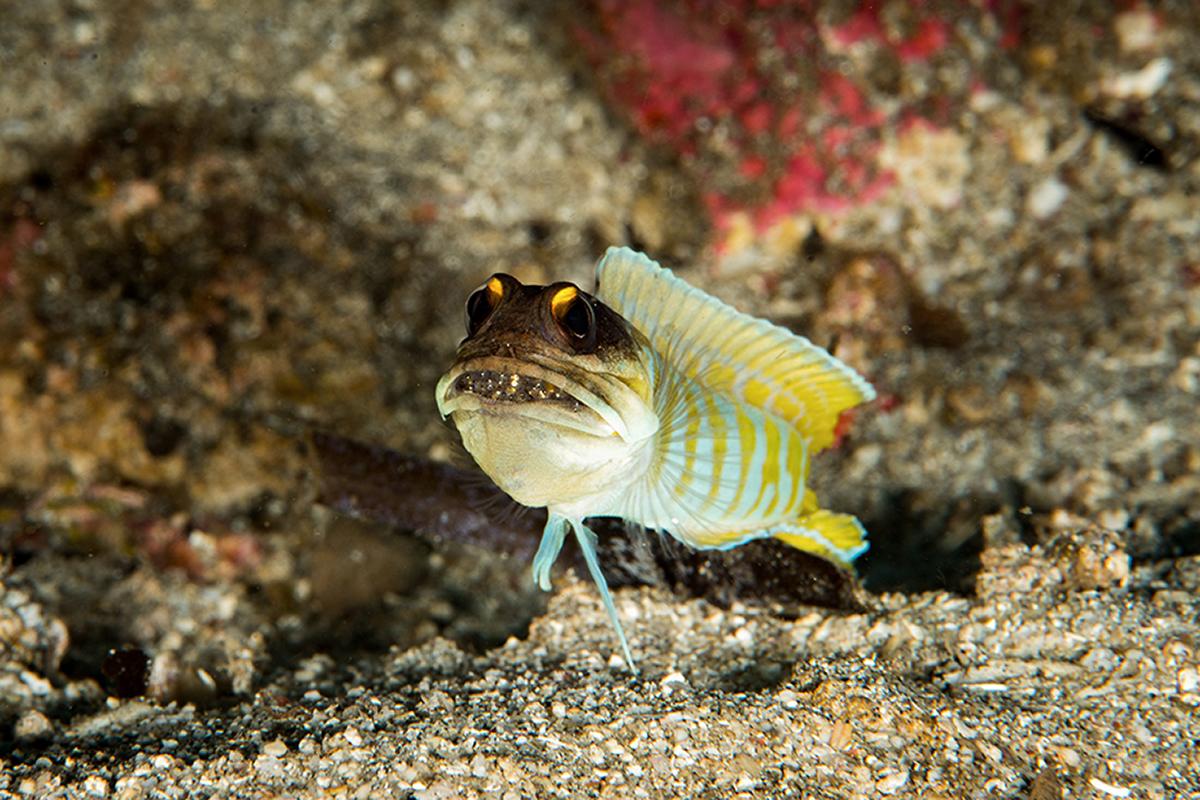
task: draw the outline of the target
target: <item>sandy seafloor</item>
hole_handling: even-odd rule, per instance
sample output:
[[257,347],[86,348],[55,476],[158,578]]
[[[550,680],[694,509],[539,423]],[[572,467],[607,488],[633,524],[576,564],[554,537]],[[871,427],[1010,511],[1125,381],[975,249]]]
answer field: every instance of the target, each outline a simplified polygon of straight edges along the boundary
[[[393,2],[0,1],[0,797],[672,797],[1170,798],[1200,795],[1200,13],[1194,3],[1077,3],[1052,12],[1035,3],[884,2],[874,15],[854,4]],[[549,599],[532,590],[526,564],[489,548],[428,543],[408,531],[344,518],[313,501],[312,464],[295,435],[314,427],[435,460],[460,458],[431,394],[462,333],[462,299],[492,271],[589,284],[591,265],[608,244],[635,243],[714,294],[831,345],[880,390],[815,469],[825,504],[860,515],[871,532],[861,611],[837,611],[680,597],[661,587],[621,588],[616,598],[642,672],[625,670],[593,587],[564,572]],[[769,85],[763,107],[724,78],[739,69]]]

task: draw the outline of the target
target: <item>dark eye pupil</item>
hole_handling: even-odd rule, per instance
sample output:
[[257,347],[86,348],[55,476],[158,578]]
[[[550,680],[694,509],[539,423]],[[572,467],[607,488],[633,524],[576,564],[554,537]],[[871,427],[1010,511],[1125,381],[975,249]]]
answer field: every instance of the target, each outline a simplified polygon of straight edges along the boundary
[[493,311],[493,306],[490,293],[487,288],[483,287],[472,293],[467,300],[466,309],[468,334],[473,335]]
[[594,320],[592,309],[586,301],[581,299],[575,299],[563,313],[561,321],[565,329],[578,339],[586,338],[591,332]]

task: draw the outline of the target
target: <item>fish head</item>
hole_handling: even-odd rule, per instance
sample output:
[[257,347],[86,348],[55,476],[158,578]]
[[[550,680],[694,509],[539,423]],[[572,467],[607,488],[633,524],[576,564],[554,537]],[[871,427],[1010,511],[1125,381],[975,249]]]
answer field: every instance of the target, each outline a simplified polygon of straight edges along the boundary
[[460,343],[454,363],[437,384],[436,394],[440,414],[453,420],[467,449],[485,472],[516,501],[532,506],[561,506],[602,494],[659,426],[652,404],[648,345],[640,333],[612,309],[574,284],[526,285],[509,275],[495,274],[469,296],[466,306],[467,337]]

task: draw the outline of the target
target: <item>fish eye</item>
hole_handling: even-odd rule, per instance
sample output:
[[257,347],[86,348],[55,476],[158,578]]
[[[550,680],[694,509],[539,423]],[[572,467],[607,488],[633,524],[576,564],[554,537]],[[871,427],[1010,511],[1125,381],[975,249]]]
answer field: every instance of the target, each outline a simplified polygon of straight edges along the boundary
[[561,327],[576,340],[587,340],[594,337],[595,327],[595,313],[590,303],[581,296],[576,296],[563,305],[558,315],[558,320]]
[[503,285],[497,277],[493,276],[482,286],[473,292],[468,298],[466,304],[466,324],[468,336],[474,335],[494,311],[503,295]]

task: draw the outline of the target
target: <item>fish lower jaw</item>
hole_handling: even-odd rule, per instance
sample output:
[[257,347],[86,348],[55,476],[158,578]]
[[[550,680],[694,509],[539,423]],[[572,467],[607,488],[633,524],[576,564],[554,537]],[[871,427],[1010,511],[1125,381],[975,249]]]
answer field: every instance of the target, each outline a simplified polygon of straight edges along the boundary
[[[586,441],[618,438],[616,430],[591,409],[584,405],[570,406],[559,402],[530,400],[521,402],[494,400],[468,392],[452,396],[441,404],[442,416],[451,418],[462,433],[465,425],[477,425],[481,423],[493,428],[502,425],[519,425],[526,430],[505,434],[509,438],[524,438],[536,428],[546,433],[575,437],[586,437]],[[480,445],[490,449],[505,448],[506,441],[493,439]]]

